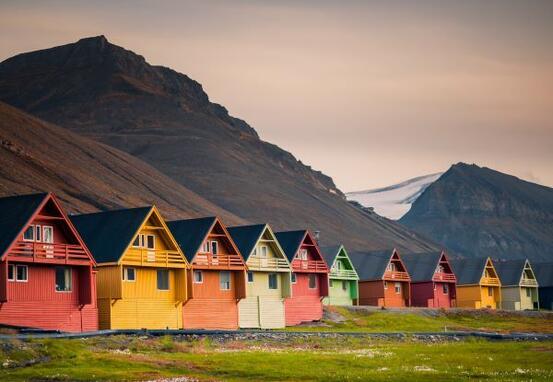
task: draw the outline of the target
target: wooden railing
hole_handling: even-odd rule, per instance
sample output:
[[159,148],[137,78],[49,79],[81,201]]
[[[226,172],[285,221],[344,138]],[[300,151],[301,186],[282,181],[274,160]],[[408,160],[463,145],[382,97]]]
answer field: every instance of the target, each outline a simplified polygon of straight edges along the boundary
[[236,255],[220,254],[200,253],[195,256],[194,261],[195,266],[211,268],[221,268],[240,267],[244,267],[244,263],[240,256]]
[[257,269],[261,270],[265,269],[269,270],[274,269],[283,269],[287,270],[290,268],[288,263],[285,259],[277,258],[270,258],[250,257],[247,262],[248,268],[251,269]]
[[185,267],[186,263],[182,257],[177,251],[171,250],[158,250],[142,248],[129,248],[124,257],[125,264],[130,265],[150,266],[159,267]]
[[384,274],[384,279],[389,280],[409,281],[411,279],[410,278],[407,272],[393,271],[386,271]]
[[330,277],[342,278],[351,279],[357,279],[358,277],[355,271],[351,270],[343,269],[338,269],[332,268],[330,272]]
[[534,287],[538,286],[538,284],[536,280],[534,279],[523,278],[521,282],[521,286],[529,286]]
[[325,262],[321,260],[303,260],[295,259],[292,263],[292,270],[295,272],[328,272],[328,268]]
[[451,273],[437,272],[434,274],[433,281],[443,281],[454,282],[457,280],[456,279],[455,275]]
[[10,251],[9,256],[17,260],[44,263],[56,263],[60,264],[75,263],[88,263],[90,260],[84,249],[79,245],[68,244],[48,243],[17,241]]
[[483,277],[481,280],[481,284],[483,285],[487,285],[498,286],[500,285],[499,279],[497,278],[487,277]]

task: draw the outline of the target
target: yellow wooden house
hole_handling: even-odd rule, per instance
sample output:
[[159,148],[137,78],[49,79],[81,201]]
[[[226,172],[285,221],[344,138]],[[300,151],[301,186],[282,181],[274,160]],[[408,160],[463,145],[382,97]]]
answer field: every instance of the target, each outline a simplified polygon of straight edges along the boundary
[[275,235],[268,224],[255,225],[231,227],[228,230],[246,262],[248,268],[246,290],[246,298],[239,301],[239,327],[244,328],[285,328],[285,318],[284,299],[291,296],[291,266]]
[[450,261],[452,268],[457,279],[456,293],[457,299],[457,307],[478,309],[483,308],[496,309],[501,306],[501,283],[495,268],[491,259],[489,258],[474,258],[454,259]]
[[83,238],[97,262],[97,292],[100,329],[182,329],[182,305],[187,299],[187,273],[188,263],[156,207],[146,207],[118,210],[71,216],[72,221]]

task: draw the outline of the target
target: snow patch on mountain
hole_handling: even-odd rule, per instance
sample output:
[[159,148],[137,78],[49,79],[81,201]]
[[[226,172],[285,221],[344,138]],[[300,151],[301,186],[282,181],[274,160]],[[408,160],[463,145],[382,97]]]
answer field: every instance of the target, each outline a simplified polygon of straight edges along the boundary
[[423,193],[426,188],[440,177],[443,173],[436,173],[410,179],[397,184],[382,188],[352,192],[346,193],[347,200],[356,201],[365,207],[374,208],[374,211],[380,215],[396,220],[400,218],[408,212],[413,202]]

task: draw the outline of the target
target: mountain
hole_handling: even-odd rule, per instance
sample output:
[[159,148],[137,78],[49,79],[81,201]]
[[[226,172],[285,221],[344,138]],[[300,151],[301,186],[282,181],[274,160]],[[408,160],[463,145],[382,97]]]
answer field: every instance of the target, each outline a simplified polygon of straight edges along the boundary
[[515,258],[528,258],[535,261],[553,260],[553,189],[533,183],[484,167],[459,163],[454,165],[436,181],[430,185],[414,203],[408,213],[400,219],[401,223],[410,228],[435,240],[454,252],[466,256],[489,256],[508,259]]
[[243,223],[242,219],[212,204],[142,161],[123,152],[40,120],[12,107],[0,102],[0,196],[30,193],[40,191],[54,191],[69,212],[91,212],[101,209],[142,206],[155,203],[167,218],[194,217],[210,214],[217,214],[232,222]]
[[439,178],[442,173],[437,173],[409,179],[403,182],[383,188],[374,189],[345,193],[348,200],[357,202],[366,208],[371,208],[378,214],[394,220],[401,218],[410,209],[412,204],[423,192],[428,186]]
[[253,222],[270,222],[277,230],[307,228],[321,231],[321,243],[343,242],[352,249],[375,249],[393,246],[414,251],[426,251],[436,245],[416,235],[399,224],[373,214],[368,214],[348,203],[329,177],[301,163],[290,153],[260,139],[254,129],[245,122],[229,115],[225,107],[211,102],[199,83],[166,67],[149,65],[141,56],[108,42],[104,36],[81,39],[75,43],[44,50],[17,55],[0,63],[0,99],[43,119],[126,152],[143,160],[186,187],[227,211]]

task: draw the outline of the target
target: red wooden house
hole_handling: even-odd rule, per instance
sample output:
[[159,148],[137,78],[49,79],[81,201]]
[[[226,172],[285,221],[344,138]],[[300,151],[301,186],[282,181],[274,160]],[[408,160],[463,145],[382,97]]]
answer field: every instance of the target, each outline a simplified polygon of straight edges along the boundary
[[37,194],[0,198],[0,324],[5,325],[76,332],[98,330],[98,315],[96,305],[95,272],[93,272],[94,260],[76,230],[63,211],[53,194]]
[[401,257],[406,266],[411,278],[411,305],[419,307],[444,308],[456,307],[456,279],[444,250],[440,252],[422,253],[404,254]]
[[359,252],[351,254],[350,257],[359,276],[359,305],[369,305],[383,307],[403,307],[410,306],[410,277],[405,266],[396,248],[388,250],[368,252]]
[[237,329],[239,324],[238,302],[246,296],[246,265],[238,249],[227,230],[219,218],[214,217],[191,219],[167,222],[168,226],[191,266],[189,278],[188,294],[189,300],[183,305],[183,325],[185,329],[191,328],[206,329]]
[[321,253],[317,244],[311,235],[307,230],[277,232],[276,236],[288,259],[291,264],[292,270],[292,297],[285,299],[285,320],[287,326],[296,325],[302,322],[320,320],[322,317],[322,299],[328,296],[329,280],[329,269]]

